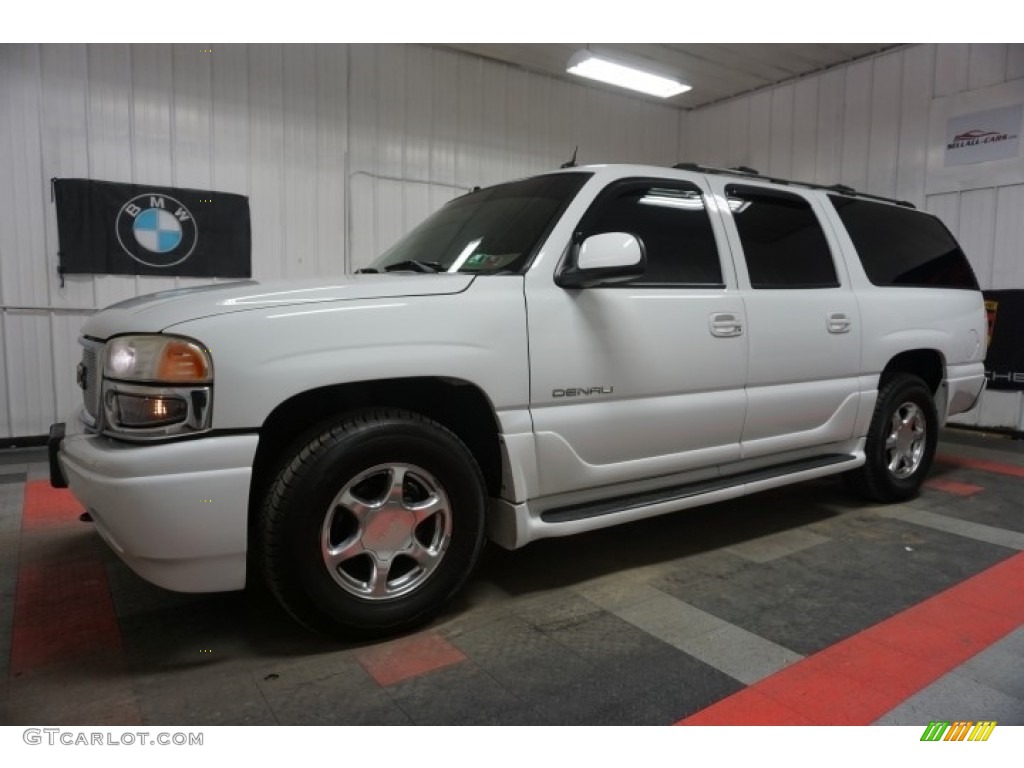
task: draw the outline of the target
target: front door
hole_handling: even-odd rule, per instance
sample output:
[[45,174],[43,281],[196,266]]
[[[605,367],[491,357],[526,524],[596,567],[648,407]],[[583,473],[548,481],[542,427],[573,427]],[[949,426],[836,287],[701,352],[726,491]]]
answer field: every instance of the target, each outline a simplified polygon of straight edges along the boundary
[[739,443],[744,420],[747,341],[744,311],[730,259],[720,257],[726,238],[718,215],[709,215],[706,182],[700,177],[674,179],[630,179],[613,182],[598,195],[572,235],[576,245],[591,234],[625,231],[638,237],[646,250],[646,275],[626,283],[568,290],[554,284],[552,268],[534,269],[527,276],[532,411],[542,496],[649,478],[666,478],[691,470],[714,467],[739,458]]

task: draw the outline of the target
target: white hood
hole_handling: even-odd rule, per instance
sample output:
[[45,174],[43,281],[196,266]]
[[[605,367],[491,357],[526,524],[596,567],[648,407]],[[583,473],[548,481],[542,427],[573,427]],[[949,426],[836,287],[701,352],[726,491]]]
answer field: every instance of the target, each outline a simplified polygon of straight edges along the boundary
[[333,278],[264,282],[253,280],[171,290],[142,296],[115,304],[90,317],[83,327],[83,335],[101,339],[120,333],[161,331],[172,325],[211,316],[266,308],[321,303],[416,296],[452,294],[464,291],[473,281],[473,276],[466,274],[359,274]]

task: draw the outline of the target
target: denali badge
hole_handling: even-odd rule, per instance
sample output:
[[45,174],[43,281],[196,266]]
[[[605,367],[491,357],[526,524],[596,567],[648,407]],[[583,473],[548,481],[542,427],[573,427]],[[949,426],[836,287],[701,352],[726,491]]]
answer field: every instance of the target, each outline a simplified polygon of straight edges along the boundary
[[575,388],[557,389],[553,390],[552,395],[555,398],[584,396],[606,394],[613,394],[613,386],[597,386],[586,388]]

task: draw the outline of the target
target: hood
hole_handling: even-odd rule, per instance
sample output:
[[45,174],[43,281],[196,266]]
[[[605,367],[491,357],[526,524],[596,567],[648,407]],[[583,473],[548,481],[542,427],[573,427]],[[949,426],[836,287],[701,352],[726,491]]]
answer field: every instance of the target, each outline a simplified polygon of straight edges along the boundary
[[142,296],[115,304],[90,317],[83,327],[83,334],[104,340],[113,334],[131,332],[157,332],[179,323],[223,314],[298,305],[390,298],[452,294],[464,291],[475,278],[467,274],[361,274],[341,277],[286,281],[244,281],[170,290]]

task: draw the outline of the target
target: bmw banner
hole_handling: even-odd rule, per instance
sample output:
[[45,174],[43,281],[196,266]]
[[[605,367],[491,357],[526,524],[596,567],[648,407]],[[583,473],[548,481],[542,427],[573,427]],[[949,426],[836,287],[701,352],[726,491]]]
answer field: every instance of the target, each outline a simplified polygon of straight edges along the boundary
[[61,274],[101,273],[106,274],[169,275],[200,277],[251,277],[251,236],[248,198],[241,195],[192,189],[156,187],[82,179],[52,179],[56,206]]

